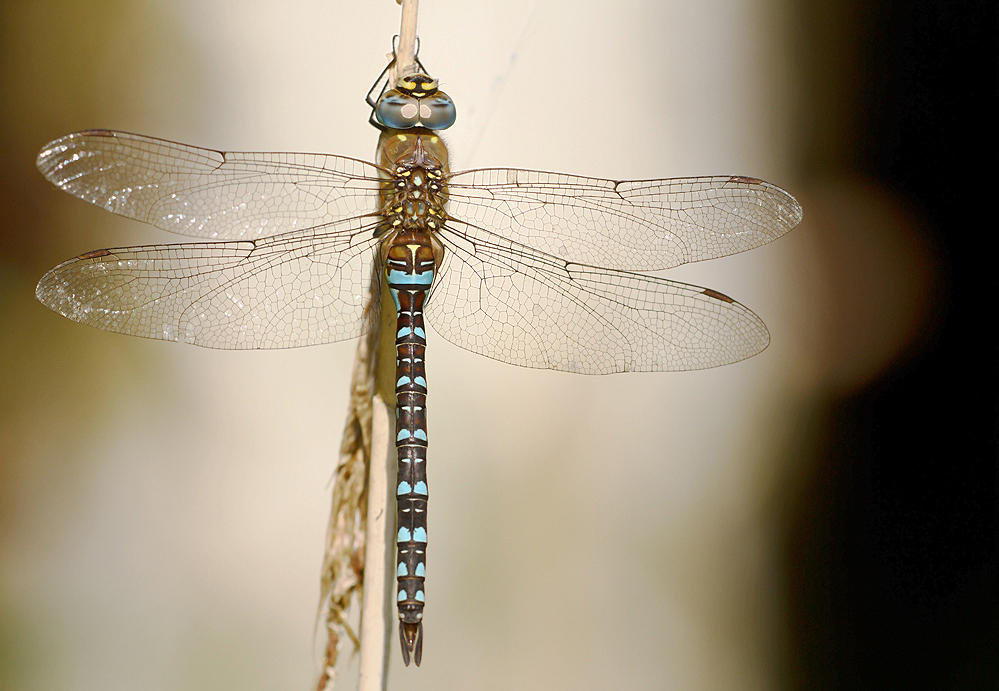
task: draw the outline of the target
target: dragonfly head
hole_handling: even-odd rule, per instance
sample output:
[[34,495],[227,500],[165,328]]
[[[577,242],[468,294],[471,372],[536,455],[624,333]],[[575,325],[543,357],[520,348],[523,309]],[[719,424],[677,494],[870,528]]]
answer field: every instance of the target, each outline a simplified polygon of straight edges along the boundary
[[455,105],[451,97],[438,89],[438,81],[424,74],[416,73],[398,79],[394,88],[384,92],[375,104],[374,115],[378,122],[388,128],[401,130],[422,127],[432,130],[441,130],[450,127],[456,119]]
[[408,95],[418,98],[422,98],[437,93],[438,89],[438,80],[432,78],[424,74],[417,73],[399,79],[396,85],[396,89]]

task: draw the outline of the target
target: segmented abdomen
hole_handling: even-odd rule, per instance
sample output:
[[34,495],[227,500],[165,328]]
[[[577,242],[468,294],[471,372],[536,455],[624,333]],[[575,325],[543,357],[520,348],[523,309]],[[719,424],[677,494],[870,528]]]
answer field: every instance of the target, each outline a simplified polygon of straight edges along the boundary
[[386,278],[397,312],[396,355],[396,440],[398,464],[397,507],[397,540],[398,548],[397,571],[397,596],[404,661],[408,664],[410,652],[419,665],[422,649],[422,619],[425,597],[425,563],[427,536],[427,484],[426,467],[427,445],[426,406],[427,387],[424,356],[426,345],[423,305],[434,276],[434,258],[429,236],[422,231],[403,231],[393,239],[385,261]]

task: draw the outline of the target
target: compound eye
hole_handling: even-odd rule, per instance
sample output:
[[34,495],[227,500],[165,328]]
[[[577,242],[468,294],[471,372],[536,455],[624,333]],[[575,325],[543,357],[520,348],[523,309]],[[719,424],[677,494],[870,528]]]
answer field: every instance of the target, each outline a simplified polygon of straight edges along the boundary
[[420,119],[418,100],[394,89],[385,93],[376,105],[375,114],[377,120],[387,127],[394,129],[407,129],[416,126]]
[[424,127],[433,130],[440,130],[448,128],[455,122],[456,116],[455,106],[451,98],[445,93],[439,91],[435,94],[419,101],[419,116]]

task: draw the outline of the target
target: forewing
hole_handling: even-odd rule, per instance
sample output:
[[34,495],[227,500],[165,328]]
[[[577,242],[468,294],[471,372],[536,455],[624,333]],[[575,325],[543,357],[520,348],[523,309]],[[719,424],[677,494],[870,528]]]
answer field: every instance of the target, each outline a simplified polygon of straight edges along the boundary
[[530,249],[482,229],[451,221],[440,235],[447,252],[426,308],[427,320],[440,335],[458,346],[495,359],[522,366],[591,374],[631,371],[679,371],[715,367],[748,358],[764,349],[770,339],[764,323],[746,307],[715,291],[648,276],[568,262]]
[[485,227],[510,240],[571,262],[639,271],[660,270],[687,263],[729,255],[763,245],[787,233],[801,221],[802,211],[796,200],[780,188],[753,178],[729,176],[633,181],[616,181],[546,172],[511,169],[479,169],[457,173],[449,177],[449,214],[459,220]]
[[284,348],[328,343],[355,337],[365,329],[361,318],[370,289],[372,250],[377,240],[360,220],[350,219],[332,227],[318,227],[254,241],[165,245],[104,250],[84,254],[49,271],[38,284],[35,295],[46,306],[71,319],[105,330],[150,338],[185,342],[210,348],[229,349]]
[[128,133],[98,130],[69,134],[46,145],[37,158],[37,167],[49,181],[71,194],[107,210],[179,234],[218,240],[253,240],[375,212],[379,168],[363,161],[332,155],[292,153],[225,153]]

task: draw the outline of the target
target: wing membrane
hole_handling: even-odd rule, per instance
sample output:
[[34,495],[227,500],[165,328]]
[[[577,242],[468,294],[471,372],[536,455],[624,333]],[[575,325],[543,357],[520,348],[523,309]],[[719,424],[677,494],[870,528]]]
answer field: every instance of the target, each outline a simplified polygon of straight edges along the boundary
[[472,170],[453,174],[448,180],[450,197],[449,212],[454,218],[490,229],[510,240],[571,262],[639,271],[660,270],[687,263],[730,255],[763,245],[785,234],[801,221],[801,208],[793,197],[777,187],[753,178],[730,176],[634,181],[616,181],[547,172],[497,168]]
[[[449,219],[440,235],[448,250],[427,306],[427,320],[447,339],[474,352],[518,365],[588,373],[689,370],[716,366],[746,358],[765,348],[769,338],[764,324],[749,309],[714,291],[621,270],[656,270],[744,251],[778,238],[801,221],[801,208],[787,192],[760,180],[732,176],[622,182],[518,169],[479,169],[448,177]],[[224,153],[127,133],[92,131],[68,135],[47,145],[38,156],[38,167],[57,187],[110,211],[178,233],[228,242],[137,247],[88,253],[52,269],[35,291],[42,303],[72,319],[107,330],[216,348],[280,348],[332,342],[353,337],[364,331],[363,310],[369,291],[381,168],[362,161],[333,155],[281,153]]]
[[712,290],[633,273],[576,264],[527,248],[482,229],[459,224],[441,233],[448,252],[426,308],[427,320],[439,334],[456,345],[495,359],[522,366],[592,374],[632,371],[677,371],[709,368],[738,361],[764,350],[770,339],[764,323],[746,307]]
[[73,320],[108,331],[222,349],[285,348],[335,342],[357,336],[366,328],[361,317],[370,291],[372,249],[377,241],[359,219],[348,219],[333,229],[324,226],[253,241],[164,245],[104,250],[88,253],[57,266],[41,278],[35,296],[48,307]]
[[369,163],[336,155],[288,153],[225,153],[128,133],[96,130],[69,134],[46,145],[37,157],[37,166],[46,178],[67,192],[107,210],[179,234],[217,240],[252,240],[375,212],[380,169]]

